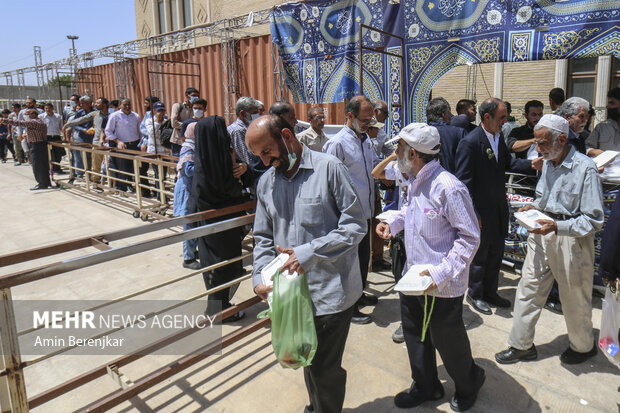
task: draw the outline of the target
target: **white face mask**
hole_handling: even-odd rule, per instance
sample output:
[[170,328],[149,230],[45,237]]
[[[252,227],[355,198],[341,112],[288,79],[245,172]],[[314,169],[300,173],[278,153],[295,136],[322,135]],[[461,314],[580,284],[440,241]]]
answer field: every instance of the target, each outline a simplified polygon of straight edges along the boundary
[[287,172],[293,169],[294,166],[296,162],[297,158],[296,154],[293,152],[292,154],[289,150],[283,138],[282,137],[283,142],[288,154],[287,156],[289,164],[288,169],[287,167]]
[[204,111],[200,109],[193,109],[193,116],[196,118],[202,118],[204,114]]
[[70,102],[69,101],[70,107],[74,108],[76,105],[77,104],[73,101],[71,101]]

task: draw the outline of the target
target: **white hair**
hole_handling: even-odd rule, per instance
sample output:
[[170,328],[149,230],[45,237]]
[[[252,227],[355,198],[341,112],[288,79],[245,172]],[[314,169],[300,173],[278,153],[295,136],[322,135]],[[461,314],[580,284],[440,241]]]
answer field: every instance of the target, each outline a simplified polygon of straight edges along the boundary
[[572,97],[563,102],[563,104],[556,110],[555,114],[563,117],[568,116],[573,116],[577,114],[581,110],[588,111],[590,107],[590,103],[586,100],[582,98],[578,97]]

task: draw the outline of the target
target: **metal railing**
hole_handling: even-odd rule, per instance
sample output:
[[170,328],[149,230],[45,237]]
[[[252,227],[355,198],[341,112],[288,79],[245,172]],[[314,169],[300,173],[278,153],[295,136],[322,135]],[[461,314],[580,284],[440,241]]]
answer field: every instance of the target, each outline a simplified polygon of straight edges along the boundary
[[[113,232],[89,236],[16,253],[0,256],[0,269],[42,258],[93,247],[98,251],[36,267],[0,275],[0,340],[3,355],[0,359],[0,407],[3,411],[26,412],[107,374],[112,376],[121,388],[84,407],[84,411],[104,411],[165,380],[267,325],[269,320],[263,319],[242,327],[216,341],[154,371],[134,382],[122,381],[120,368],[198,331],[200,324],[177,332],[151,343],[131,353],[117,358],[31,397],[27,397],[24,375],[24,369],[69,351],[72,347],[68,346],[27,361],[22,361],[19,342],[19,336],[41,329],[41,324],[18,332],[11,289],[58,275],[160,248],[184,241],[252,224],[255,215],[247,212],[255,207],[255,201],[218,210],[212,210]],[[139,296],[250,257],[250,251],[238,256],[147,287],[141,290],[124,294],[104,303],[81,311],[91,311]],[[157,236],[147,240],[134,242],[128,245],[113,247],[109,243],[176,227],[186,224],[244,214],[180,232]],[[250,278],[251,274],[245,274],[231,281],[188,298],[183,302],[191,302],[240,283]],[[235,306],[230,307],[217,314],[216,321],[224,319],[259,302],[258,297],[254,297]],[[243,249],[251,251],[251,238],[246,238]]]
[[[145,221],[149,219],[162,219],[170,208],[172,204],[176,172],[176,157],[163,154],[151,154],[139,151],[96,146],[88,143],[62,142],[48,142],[48,151],[52,172],[54,166],[69,170],[69,176],[52,173],[52,180],[59,186],[82,191],[92,196],[107,200],[131,210],[134,217]],[[53,148],[64,148],[67,152],[69,163],[57,162],[52,159]],[[114,166],[117,160],[124,160],[132,162],[132,167],[130,171],[121,170]],[[83,168],[74,165],[74,156],[81,156]],[[100,170],[99,166],[91,165],[93,159],[102,160],[104,169]],[[143,196],[143,191],[157,195],[153,198]],[[125,186],[130,190],[121,190],[118,186]],[[149,170],[158,171],[149,176]]]

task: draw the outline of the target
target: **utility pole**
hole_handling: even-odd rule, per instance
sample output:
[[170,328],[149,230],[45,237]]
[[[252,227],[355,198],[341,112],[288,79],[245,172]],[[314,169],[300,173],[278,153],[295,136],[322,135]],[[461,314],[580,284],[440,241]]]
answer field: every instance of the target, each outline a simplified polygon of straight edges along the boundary
[[34,56],[35,64],[36,68],[35,68],[37,80],[37,85],[39,86],[43,86],[44,84],[44,76],[43,71],[39,66],[43,65],[42,64],[42,60],[41,47],[39,46],[34,46]]
[[[72,47],[70,50],[70,56],[72,59],[72,73],[73,81],[76,82],[76,77],[78,69],[77,50],[76,52],[75,45],[75,40],[79,39],[79,36],[73,35],[67,35],[66,37],[72,41]],[[76,87],[77,89],[77,85],[76,83]]]

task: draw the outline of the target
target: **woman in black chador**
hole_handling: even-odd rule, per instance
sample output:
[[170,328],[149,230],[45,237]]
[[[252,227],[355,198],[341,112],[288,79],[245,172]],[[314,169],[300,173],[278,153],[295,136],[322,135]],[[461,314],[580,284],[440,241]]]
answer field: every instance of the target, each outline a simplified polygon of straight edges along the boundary
[[[245,202],[240,179],[244,181],[243,186],[250,185],[250,173],[247,169],[247,165],[234,160],[234,155],[224,119],[217,115],[199,120],[195,129],[195,166],[192,190],[198,212],[214,209],[220,209]],[[198,248],[201,267],[212,265],[241,255],[241,245],[244,234],[242,227],[238,227],[198,238]],[[210,289],[239,277],[244,272],[241,260],[226,266],[203,273],[206,288]],[[237,290],[233,287],[208,295],[207,314],[213,315],[220,309],[220,302],[222,310],[231,305],[229,301]],[[244,214],[242,212],[200,222],[204,225],[232,218]],[[241,312],[224,321],[236,321],[244,316]]]

